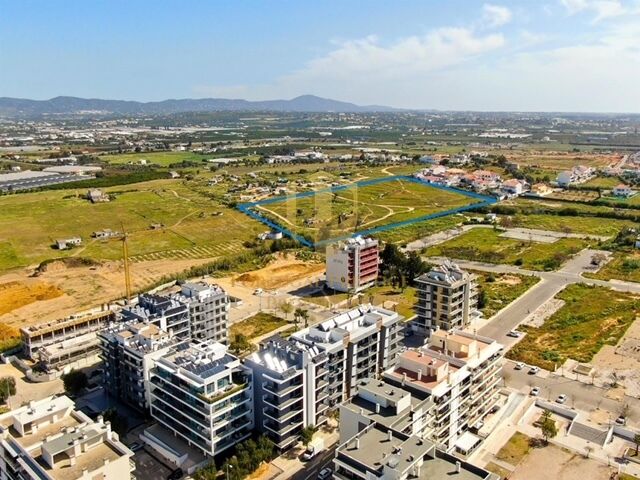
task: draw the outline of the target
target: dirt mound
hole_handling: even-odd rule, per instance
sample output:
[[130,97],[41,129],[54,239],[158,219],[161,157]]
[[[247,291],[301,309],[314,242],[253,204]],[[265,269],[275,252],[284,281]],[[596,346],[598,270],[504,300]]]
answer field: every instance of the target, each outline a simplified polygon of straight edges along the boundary
[[306,277],[320,273],[325,269],[324,264],[314,263],[308,263],[297,261],[280,260],[262,269],[245,273],[235,277],[234,281],[250,287],[256,287],[268,289],[274,289],[279,288]]
[[0,315],[7,313],[24,306],[39,301],[52,299],[65,294],[62,290],[55,286],[44,282],[27,282],[12,281],[0,284]]
[[67,258],[61,258],[48,260],[41,263],[36,269],[33,276],[38,276],[46,272],[50,272],[64,270],[70,268],[75,268],[95,266],[101,265],[101,263],[91,259],[79,257],[71,257]]

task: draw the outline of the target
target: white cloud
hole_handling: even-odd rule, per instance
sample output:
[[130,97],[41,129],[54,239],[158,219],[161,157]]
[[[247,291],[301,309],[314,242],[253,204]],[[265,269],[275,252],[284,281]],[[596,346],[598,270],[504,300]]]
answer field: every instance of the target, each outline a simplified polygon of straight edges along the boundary
[[512,13],[510,9],[504,6],[497,5],[491,4],[483,4],[483,14],[482,19],[484,24],[490,28],[498,27],[506,24],[510,22],[512,18]]
[[631,7],[622,3],[620,0],[560,0],[561,4],[565,7],[569,15],[573,15],[584,12],[590,12],[594,14],[593,22],[596,23],[610,18],[614,18],[629,14],[634,14],[639,13],[637,6]]

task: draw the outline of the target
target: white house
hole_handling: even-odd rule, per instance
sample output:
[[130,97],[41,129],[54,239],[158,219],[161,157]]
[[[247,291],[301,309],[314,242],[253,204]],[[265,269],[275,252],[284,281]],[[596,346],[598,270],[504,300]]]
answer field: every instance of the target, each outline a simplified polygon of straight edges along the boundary
[[510,179],[503,182],[501,187],[504,192],[511,195],[519,195],[524,192],[526,187],[526,183],[520,180],[516,179]]
[[632,189],[627,185],[624,184],[620,184],[615,187],[614,188],[612,192],[614,196],[627,198],[633,195],[634,193]]

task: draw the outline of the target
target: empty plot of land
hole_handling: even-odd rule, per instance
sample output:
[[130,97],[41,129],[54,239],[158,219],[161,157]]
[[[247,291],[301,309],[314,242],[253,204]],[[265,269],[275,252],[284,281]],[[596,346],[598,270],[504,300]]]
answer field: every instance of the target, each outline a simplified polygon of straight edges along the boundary
[[543,448],[530,449],[529,453],[509,477],[512,480],[546,480],[550,479],[559,480],[609,480],[612,469],[599,462],[560,448],[553,445],[549,445]]
[[391,179],[387,181],[363,185],[355,184],[343,189],[318,191],[313,195],[289,198],[256,206],[261,214],[298,234],[304,235],[315,240],[347,235],[357,231],[375,228],[399,222],[416,219],[429,215],[478,203],[480,200],[455,191],[438,188],[406,179]]

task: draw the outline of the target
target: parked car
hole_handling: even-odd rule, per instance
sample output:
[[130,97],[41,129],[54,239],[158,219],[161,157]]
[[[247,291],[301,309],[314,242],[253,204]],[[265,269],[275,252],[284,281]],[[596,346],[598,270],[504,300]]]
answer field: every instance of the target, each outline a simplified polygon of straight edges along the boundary
[[263,293],[263,289],[262,288],[258,288],[254,290],[253,295],[261,295]]
[[533,387],[530,391],[530,395],[533,396],[538,396],[540,393],[540,388],[538,387]]
[[514,369],[516,370],[520,370],[524,369],[525,365],[523,362],[519,362],[515,364]]
[[331,469],[327,467],[327,468],[322,469],[319,473],[317,477],[317,480],[327,480],[331,479],[333,473]]
[[556,403],[563,404],[565,403],[567,399],[567,395],[563,394],[560,394],[556,399]]
[[533,375],[537,374],[539,371],[540,370],[539,367],[535,366],[532,366],[529,370],[528,374]]
[[135,453],[143,448],[143,445],[137,442],[133,442],[129,447],[130,450]]
[[519,338],[522,334],[521,332],[514,330],[512,330],[507,333],[508,338],[509,337],[515,338]]
[[626,417],[621,415],[615,421],[616,424],[621,425],[626,425]]

